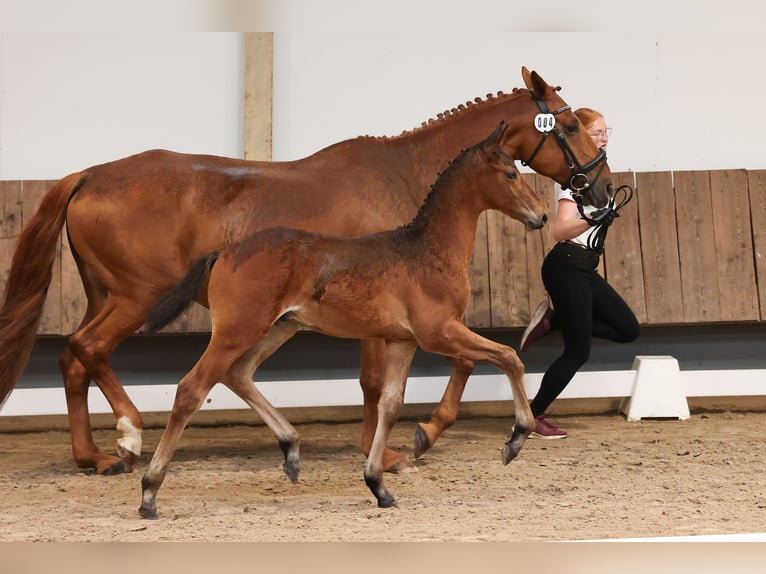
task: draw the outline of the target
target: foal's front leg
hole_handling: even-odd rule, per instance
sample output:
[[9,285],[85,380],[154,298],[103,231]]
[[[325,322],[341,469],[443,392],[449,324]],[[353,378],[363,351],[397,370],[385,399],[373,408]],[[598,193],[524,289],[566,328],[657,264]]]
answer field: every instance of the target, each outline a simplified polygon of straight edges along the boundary
[[511,438],[504,446],[501,457],[503,464],[507,464],[517,456],[534,425],[534,421],[523,383],[524,367],[515,350],[510,347],[496,343],[477,334],[469,329],[458,320],[450,320],[437,331],[420,336],[419,343],[424,350],[449,356],[456,356],[472,361],[484,361],[496,366],[506,374],[511,385],[516,419]]
[[377,423],[369,455],[366,463],[364,475],[365,482],[377,499],[378,506],[383,508],[397,505],[395,499],[383,484],[384,456],[389,435],[398,417],[402,405],[406,382],[417,345],[414,341],[386,341],[385,349],[383,353],[385,380],[380,393],[377,411]]

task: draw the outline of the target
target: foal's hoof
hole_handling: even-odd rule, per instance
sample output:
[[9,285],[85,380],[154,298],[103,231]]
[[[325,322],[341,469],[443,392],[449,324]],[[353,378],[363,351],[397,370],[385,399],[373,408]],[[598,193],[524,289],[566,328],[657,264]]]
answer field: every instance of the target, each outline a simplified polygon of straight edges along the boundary
[[378,507],[383,508],[398,508],[395,498],[390,495],[388,497],[380,498],[378,500]]
[[297,484],[299,476],[300,470],[299,463],[292,461],[286,461],[283,465],[283,470],[291,482],[293,484]]
[[418,424],[415,429],[414,442],[414,457],[418,458],[428,450],[430,449],[432,445],[427,434],[421,424]]
[[502,450],[501,457],[503,465],[507,465],[518,455],[519,449],[513,448],[509,440],[509,442],[505,444]]
[[147,508],[142,505],[138,510],[139,513],[142,519],[155,520],[159,517],[158,516],[155,508]]

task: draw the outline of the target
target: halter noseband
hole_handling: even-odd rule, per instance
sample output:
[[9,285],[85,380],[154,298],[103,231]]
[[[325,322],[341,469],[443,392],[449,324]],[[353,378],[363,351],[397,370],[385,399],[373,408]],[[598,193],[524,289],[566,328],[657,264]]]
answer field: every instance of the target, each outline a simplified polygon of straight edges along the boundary
[[580,165],[575,155],[564,136],[555,125],[555,116],[563,112],[571,109],[568,104],[552,112],[548,108],[547,104],[530,89],[530,93],[535,100],[543,116],[551,116],[551,126],[544,131],[538,127],[538,130],[542,132],[542,137],[529,159],[520,163],[525,166],[529,166],[546,141],[548,134],[553,132],[567,162],[572,175],[568,185],[562,186],[565,190],[569,186],[573,197],[578,204],[582,204],[582,195],[590,189],[591,183],[587,173],[601,164],[592,181],[593,183],[597,180],[606,164],[606,153],[604,149],[600,149],[596,157],[584,165]]

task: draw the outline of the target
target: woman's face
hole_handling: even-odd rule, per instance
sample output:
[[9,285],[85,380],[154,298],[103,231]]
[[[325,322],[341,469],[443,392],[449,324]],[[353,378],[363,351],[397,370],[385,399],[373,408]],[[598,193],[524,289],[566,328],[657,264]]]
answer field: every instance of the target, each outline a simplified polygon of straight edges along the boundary
[[598,117],[591,125],[587,127],[587,130],[594,142],[600,149],[606,149],[608,142],[611,129],[606,126],[606,123],[603,117]]

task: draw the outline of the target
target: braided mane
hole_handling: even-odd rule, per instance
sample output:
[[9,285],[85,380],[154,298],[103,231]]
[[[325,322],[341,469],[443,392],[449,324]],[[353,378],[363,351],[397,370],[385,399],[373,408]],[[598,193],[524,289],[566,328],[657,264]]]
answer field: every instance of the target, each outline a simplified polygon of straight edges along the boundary
[[518,97],[523,94],[528,93],[527,89],[513,88],[512,92],[510,95],[500,91],[495,94],[487,94],[484,99],[478,97],[471,101],[461,104],[456,107],[437,114],[436,118],[430,118],[426,121],[422,122],[420,126],[410,130],[406,130],[397,136],[361,136],[357,139],[370,139],[384,141],[407,137],[431,128],[442,125],[447,122],[456,121],[466,113],[498,101]]

